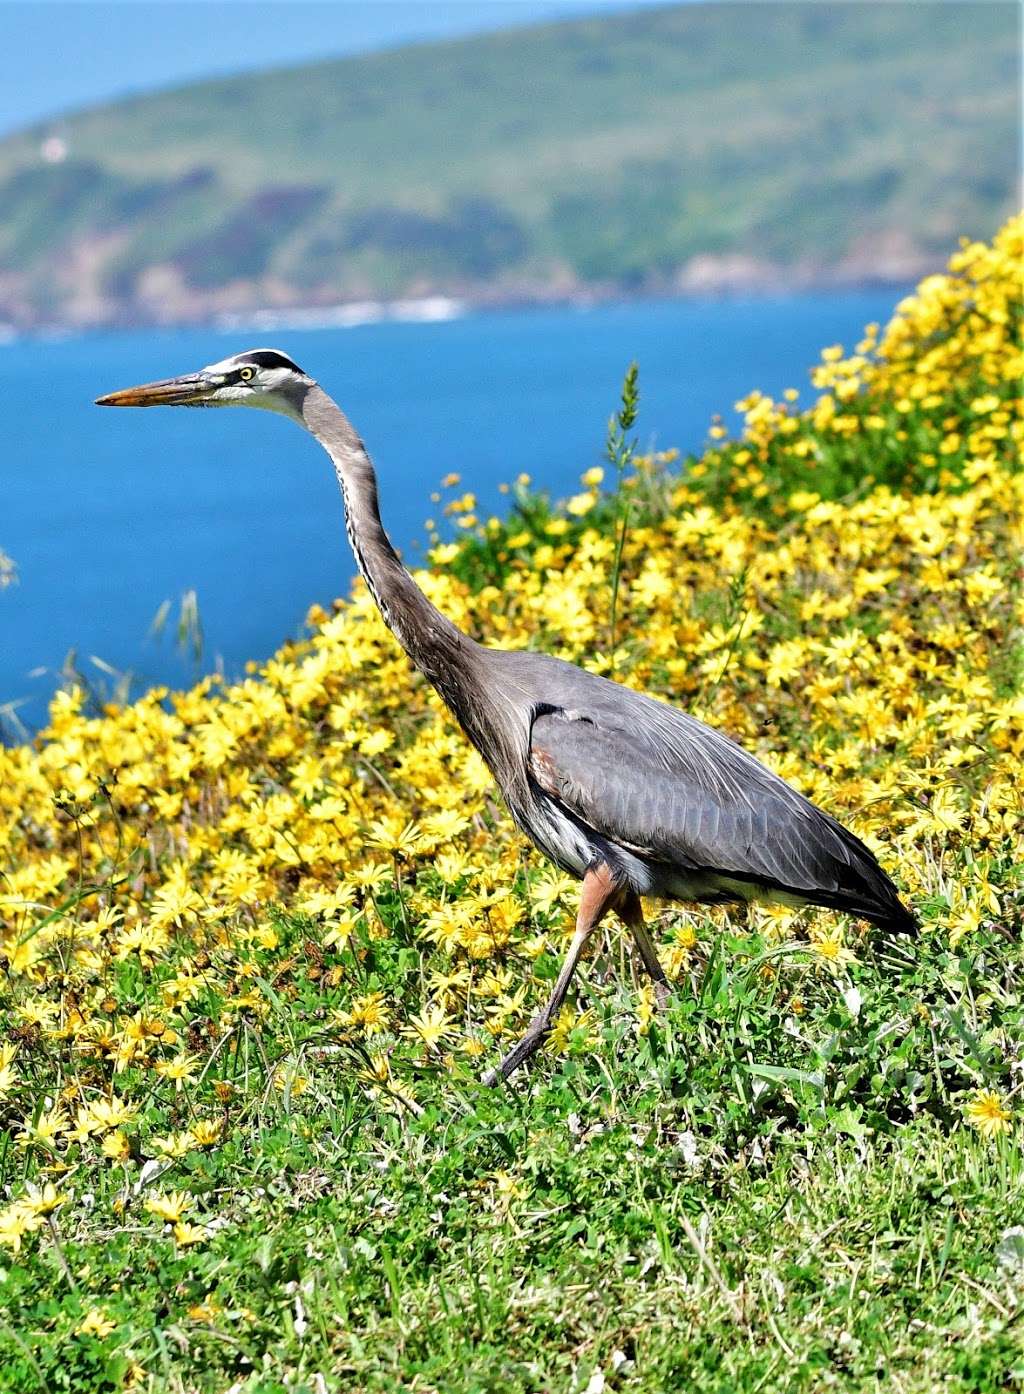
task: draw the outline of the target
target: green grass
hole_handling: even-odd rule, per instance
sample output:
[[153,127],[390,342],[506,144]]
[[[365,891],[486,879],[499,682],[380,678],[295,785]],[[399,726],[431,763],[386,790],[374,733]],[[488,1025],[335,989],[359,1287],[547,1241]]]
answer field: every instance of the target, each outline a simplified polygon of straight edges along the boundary
[[254,304],[285,284],[297,300],[494,285],[606,284],[664,289],[696,252],[736,252],[788,266],[830,268],[894,232],[910,256],[939,258],[956,234],[990,236],[1016,199],[1020,16],[1014,5],[996,3],[684,5],[568,22],[204,83],[101,107],[59,121],[70,155],[64,164],[44,165],[38,151],[49,125],[0,141],[0,249],[10,290],[0,314],[58,317],[72,289],[68,267],[78,255],[93,286],[123,312],[144,313],[137,286],[146,267],[169,266],[204,295],[237,277],[252,283]]
[[[220,1053],[198,1094],[230,1082],[231,1137],[211,1154],[192,1154],[140,1189],[137,1172],[112,1163],[96,1192],[95,1219],[41,1238],[28,1265],[7,1260],[0,1285],[3,1390],[118,1390],[135,1361],[149,1373],[142,1387],[163,1391],[435,1390],[455,1394],[598,1390],[635,1391],[1005,1391],[1024,1386],[1021,1320],[1024,1274],[1005,1231],[1020,1220],[1024,1166],[1013,1134],[987,1141],[960,1126],[959,1092],[976,1084],[998,1084],[1022,1030],[1018,949],[997,934],[979,935],[962,957],[933,942],[862,945],[852,976],[861,1006],[798,945],[779,953],[740,935],[723,938],[642,1036],[619,939],[606,937],[579,990],[595,1014],[558,1061],[547,1056],[508,1091],[483,1090],[469,1061],[419,1076],[417,1110],[370,1094],[357,1047],[326,1048],[321,1023],[329,1004],[306,923],[285,921],[295,965],[270,994],[271,1016],[257,1034],[242,1027]],[[179,1188],[185,1180],[220,1226],[206,1246],[179,1252],[141,1209],[146,1191]],[[400,998],[420,974],[419,954],[403,944],[397,928],[368,961],[345,950],[346,967]],[[73,1334],[85,1312],[98,1305],[118,1326],[104,1338]],[[61,1076],[53,1048],[36,1045],[36,1067]],[[980,996],[999,1004],[980,1035],[974,1009]],[[203,1000],[193,1005],[195,1031],[205,1029]],[[8,1181],[19,1167],[10,1150],[4,1160]],[[182,1124],[196,1089],[182,1093]],[[500,1176],[516,1187],[502,1199]]]

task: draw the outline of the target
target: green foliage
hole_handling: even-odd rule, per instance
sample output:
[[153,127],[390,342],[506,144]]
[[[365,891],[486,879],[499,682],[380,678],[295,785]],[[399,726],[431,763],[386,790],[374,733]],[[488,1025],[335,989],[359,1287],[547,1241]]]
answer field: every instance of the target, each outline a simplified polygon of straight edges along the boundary
[[[595,1015],[563,1060],[545,1061],[507,1092],[482,1089],[474,1061],[420,1074],[417,1111],[372,1096],[357,1047],[329,1046],[320,1026],[332,992],[303,971],[322,962],[305,921],[279,924],[297,956],[293,996],[274,994],[259,1036],[243,1029],[181,1106],[228,1086],[232,1137],[213,1154],[191,1154],[141,1188],[114,1162],[96,1190],[97,1223],[79,1221],[60,1237],[73,1285],[45,1236],[30,1261],[4,1260],[0,1350],[7,1392],[121,1390],[139,1364],[154,1390],[315,1390],[318,1371],[329,1388],[433,1388],[456,1394],[582,1391],[599,1368],[610,1391],[875,1390],[880,1379],[915,1394],[1011,1391],[1023,1382],[1016,1332],[1024,1289],[1002,1260],[1023,1180],[1019,1148],[1009,1137],[987,1142],[958,1128],[957,1094],[967,1085],[1010,1086],[1003,1044],[1022,1037],[1018,949],[994,933],[974,938],[970,954],[949,952],[935,941],[865,950],[846,993],[797,946],[774,949],[742,933],[720,941],[644,1034],[638,1034],[634,990],[609,941],[580,988]],[[354,944],[342,954],[347,968],[409,1002],[421,972],[416,949],[405,948],[398,901],[384,908],[395,938]],[[201,1197],[195,1218],[216,1217],[218,1229],[202,1249],[179,1249],[141,1209],[146,1191],[175,1186]],[[74,1334],[94,1307],[115,1324],[107,1336]],[[981,1031],[976,1001],[997,993],[1001,1007]],[[53,1071],[52,1047],[35,1044],[36,1069]],[[5,1181],[21,1174],[22,1157],[6,1151]],[[309,1085],[289,1092],[273,1082],[280,1071]],[[193,1006],[198,1029],[217,1004],[200,999]],[[139,977],[134,987],[145,1001],[158,986]]]

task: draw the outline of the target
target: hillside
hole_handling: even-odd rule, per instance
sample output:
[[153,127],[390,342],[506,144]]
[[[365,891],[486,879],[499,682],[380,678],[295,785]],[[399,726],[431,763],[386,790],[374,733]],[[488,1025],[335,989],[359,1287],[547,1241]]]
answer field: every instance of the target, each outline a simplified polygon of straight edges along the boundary
[[637,456],[619,481],[591,470],[565,509],[518,489],[511,517],[436,546],[417,578],[446,613],[486,643],[554,652],[676,703],[733,735],[868,841],[921,917],[920,935],[894,941],[845,916],[768,907],[648,907],[672,997],[660,1011],[613,924],[597,937],[544,1051],[508,1091],[477,1083],[548,993],[570,936],[578,886],[524,847],[483,765],[425,680],[410,667],[362,586],[246,679],[96,708],[80,689],[60,693],[35,744],[0,750],[0,1356],[5,1394],[440,1392],[444,1394],[877,1393],[1009,1394],[1024,1387],[1022,1195],[1024,613],[1020,275],[1024,218],[986,245],[969,242],[849,356],[826,348],[808,404],[749,393],[738,439],[719,427],[700,462]]
[[1014,4],[691,5],[549,25],[194,85],[72,115],[0,142],[0,317],[22,328],[53,320],[84,324],[201,317],[217,311],[441,292],[493,299],[571,295],[585,288],[678,291],[778,282],[904,280],[933,267],[956,234],[990,235],[1015,202],[1019,17]]

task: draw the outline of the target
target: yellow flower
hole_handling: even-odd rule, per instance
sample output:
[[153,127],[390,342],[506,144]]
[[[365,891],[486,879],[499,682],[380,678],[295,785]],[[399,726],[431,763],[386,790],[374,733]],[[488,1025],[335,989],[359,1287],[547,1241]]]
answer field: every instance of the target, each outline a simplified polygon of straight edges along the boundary
[[436,1005],[425,1008],[418,1014],[412,1016],[407,1027],[403,1028],[403,1035],[420,1039],[428,1049],[433,1049],[446,1036],[452,1034],[453,1028],[448,1017],[442,1008]]
[[173,1228],[173,1235],[177,1244],[182,1247],[194,1245],[206,1241],[209,1236],[209,1232],[205,1227],[192,1224],[186,1221],[178,1221]]
[[158,1218],[169,1224],[176,1224],[187,1210],[191,1208],[194,1202],[192,1197],[185,1192],[173,1191],[163,1195],[155,1195],[148,1198],[144,1204],[144,1209]]
[[513,1201],[525,1194],[525,1189],[522,1183],[506,1170],[497,1170],[494,1175],[497,1205],[506,1211]]
[[71,1197],[66,1193],[58,1192],[52,1182],[46,1182],[41,1188],[31,1183],[27,1183],[25,1197],[21,1203],[36,1216],[46,1216],[52,1213],[62,1205]]
[[223,1309],[215,1299],[208,1297],[207,1299],[190,1307],[187,1314],[191,1320],[209,1323],[215,1321]]
[[309,1086],[310,1081],[308,1077],[282,1066],[275,1071],[273,1077],[274,1087],[281,1093],[287,1092],[294,1097],[301,1095]]
[[563,1006],[555,1020],[545,1043],[545,1049],[554,1054],[564,1053],[571,1033],[577,1028],[589,1025],[592,1019],[592,1012],[588,1010],[579,1014],[569,1005]]
[[573,895],[576,885],[574,879],[551,868],[546,868],[543,874],[531,886],[531,900],[535,911],[547,912],[552,910],[563,898],[568,899]]
[[183,1081],[190,1079],[198,1072],[201,1062],[195,1055],[179,1055],[170,1060],[157,1062],[154,1068],[156,1072],[174,1081],[179,1089]]
[[814,951],[824,962],[826,966],[835,971],[840,971],[858,961],[855,954],[844,945],[842,931],[837,928],[827,928],[816,926],[811,931],[811,946]]
[[108,1318],[100,1309],[91,1308],[75,1329],[75,1333],[79,1335],[90,1335],[102,1338],[110,1334],[116,1327],[116,1323]]
[[390,1015],[382,993],[374,992],[354,999],[350,1010],[338,1013],[336,1018],[339,1024],[347,1026],[362,1026],[367,1035],[382,1033],[387,1027]]
[[5,1097],[15,1084],[17,1077],[13,1064],[17,1049],[15,1045],[8,1043],[0,1045],[0,1098]]
[[984,913],[984,907],[978,903],[966,907],[957,915],[951,919],[949,933],[949,943],[951,948],[955,948],[965,936],[977,931],[980,926]]
[[224,1126],[218,1121],[207,1121],[201,1120],[192,1125],[191,1135],[198,1147],[211,1147],[220,1139]]
[[0,1212],[0,1243],[16,1252],[20,1251],[22,1236],[38,1228],[40,1223],[40,1217],[32,1208],[20,1202],[16,1202]]
[[359,750],[364,754],[372,758],[381,754],[392,746],[395,740],[394,733],[383,728],[372,732],[359,742]]
[[375,820],[369,827],[366,840],[368,845],[375,846],[393,855],[414,856],[419,846],[420,834],[417,825],[410,820],[403,824],[398,817],[391,818]]
[[55,1139],[71,1125],[64,1109],[58,1105],[41,1114],[34,1124],[27,1119],[18,1134],[16,1140],[20,1146],[37,1145],[52,1152]]
[[116,1161],[126,1161],[130,1155],[129,1141],[121,1131],[114,1131],[105,1136],[101,1145],[101,1150],[104,1156]]
[[138,1111],[138,1106],[121,1100],[115,1094],[108,1100],[94,1100],[76,1113],[75,1128],[70,1135],[74,1140],[81,1141],[95,1132],[103,1133],[120,1127],[134,1119]]
[[637,1017],[638,1021],[638,1035],[644,1036],[648,1034],[651,1022],[655,1014],[656,1006],[655,994],[650,984],[645,983],[641,988],[638,995]]
[[150,1144],[155,1151],[161,1155],[176,1158],[184,1156],[196,1145],[191,1130],[186,1130],[159,1137],[155,1137],[150,1140]]
[[966,1106],[965,1115],[969,1124],[975,1128],[986,1138],[991,1138],[1010,1129],[1012,1113],[1005,1105],[999,1094],[990,1090],[980,1090]]

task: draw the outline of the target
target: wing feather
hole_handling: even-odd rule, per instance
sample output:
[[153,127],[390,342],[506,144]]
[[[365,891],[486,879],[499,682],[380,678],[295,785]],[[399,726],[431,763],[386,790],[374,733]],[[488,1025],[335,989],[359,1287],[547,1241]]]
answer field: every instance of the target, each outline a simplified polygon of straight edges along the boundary
[[605,711],[572,712],[548,707],[533,718],[530,739],[530,768],[538,784],[602,837],[681,870],[701,870],[798,893],[818,902],[855,910],[885,924],[910,918],[873,855],[859,840],[727,737],[669,706],[632,693],[627,723]]

